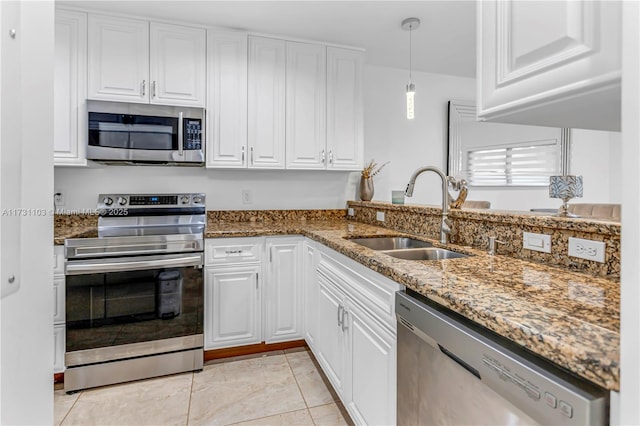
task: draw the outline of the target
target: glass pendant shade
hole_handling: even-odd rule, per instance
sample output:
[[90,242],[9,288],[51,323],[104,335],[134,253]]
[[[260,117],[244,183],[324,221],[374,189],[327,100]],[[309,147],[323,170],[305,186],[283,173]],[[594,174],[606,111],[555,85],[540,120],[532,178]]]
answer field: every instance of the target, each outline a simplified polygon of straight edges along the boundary
[[408,83],[406,90],[406,105],[407,119],[414,119],[415,115],[414,103],[415,89],[415,85],[412,83]]

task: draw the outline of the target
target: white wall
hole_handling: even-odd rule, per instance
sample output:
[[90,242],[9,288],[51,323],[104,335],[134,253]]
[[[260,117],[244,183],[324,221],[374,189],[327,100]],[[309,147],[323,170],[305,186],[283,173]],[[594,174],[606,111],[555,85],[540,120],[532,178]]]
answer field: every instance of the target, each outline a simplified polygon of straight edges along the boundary
[[[36,425],[53,423],[53,267],[52,263],[53,222],[51,216],[27,214],[21,218],[21,235],[14,243],[14,249],[20,250],[21,264],[1,265],[3,278],[10,273],[16,275],[20,283],[19,291],[0,300],[1,311],[1,342],[0,425]],[[21,180],[13,183],[21,194],[21,205],[12,207],[27,209],[47,209],[53,188],[52,146],[53,120],[53,62],[54,2],[1,2],[2,18],[2,42],[4,47],[19,42],[19,55],[9,58],[2,56],[2,75],[9,69],[19,69],[20,81],[2,81],[2,119],[3,132],[8,127],[17,128],[18,138],[2,139],[1,144],[18,144],[22,147]],[[16,28],[16,39],[8,38],[9,28]],[[19,8],[16,15],[5,12],[14,7]],[[20,161],[20,158],[3,158],[2,161]],[[8,120],[6,110],[11,112],[12,120]]]
[[[420,167],[429,165],[444,168],[446,160],[447,132],[447,102],[452,99],[473,99],[475,95],[475,79],[420,72],[413,72],[413,80],[416,86],[415,105],[415,120],[406,120],[406,109],[405,86],[409,80],[407,70],[368,66],[366,70],[365,83],[365,160],[373,158],[379,163],[390,162],[374,179],[375,192],[374,200],[391,201],[391,190],[404,190],[413,171]],[[416,204],[440,204],[441,196],[441,181],[434,173],[420,175],[413,196],[407,199],[407,203]]]

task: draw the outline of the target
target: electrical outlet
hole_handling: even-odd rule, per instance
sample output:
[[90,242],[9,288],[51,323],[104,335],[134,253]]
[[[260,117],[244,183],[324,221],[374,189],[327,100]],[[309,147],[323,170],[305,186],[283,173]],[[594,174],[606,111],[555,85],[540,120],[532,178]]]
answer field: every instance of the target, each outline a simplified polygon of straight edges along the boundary
[[242,190],[242,203],[245,204],[252,204],[252,192],[249,190]]
[[61,191],[63,190],[54,190],[54,206],[64,206],[65,204],[65,200],[64,193]]
[[376,212],[376,219],[379,221],[384,221],[385,219],[385,213],[383,211],[380,211]]
[[547,253],[551,253],[551,236],[547,234],[542,234],[526,232],[523,232],[523,248],[525,249]]
[[569,245],[568,252],[569,256],[590,260],[602,263],[604,263],[605,255],[605,243],[603,242],[571,237],[569,239]]
[[355,215],[354,208],[348,208],[348,216],[353,216]]

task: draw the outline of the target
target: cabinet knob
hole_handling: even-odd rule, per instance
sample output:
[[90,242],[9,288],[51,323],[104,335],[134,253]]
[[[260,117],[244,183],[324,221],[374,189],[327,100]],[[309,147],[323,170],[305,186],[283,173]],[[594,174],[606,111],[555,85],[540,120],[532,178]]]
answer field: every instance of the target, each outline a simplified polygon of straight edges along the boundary
[[12,275],[8,277],[8,282],[9,284],[13,284],[15,281],[15,277],[16,276]]

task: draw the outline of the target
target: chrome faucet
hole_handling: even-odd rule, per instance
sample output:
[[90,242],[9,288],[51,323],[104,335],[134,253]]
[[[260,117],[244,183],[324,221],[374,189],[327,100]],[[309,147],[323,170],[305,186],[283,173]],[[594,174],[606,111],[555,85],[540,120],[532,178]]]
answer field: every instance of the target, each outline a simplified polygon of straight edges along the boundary
[[442,219],[440,229],[440,241],[443,245],[448,243],[448,237],[451,232],[451,230],[448,218],[449,205],[448,198],[449,198],[448,187],[449,182],[447,177],[441,169],[431,166],[427,166],[418,169],[413,173],[406,188],[405,193],[406,197],[412,197],[416,180],[418,176],[424,172],[429,171],[436,173],[442,179]]

